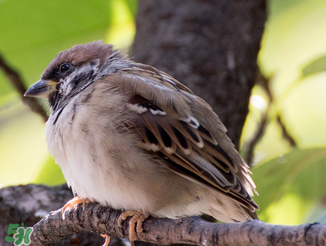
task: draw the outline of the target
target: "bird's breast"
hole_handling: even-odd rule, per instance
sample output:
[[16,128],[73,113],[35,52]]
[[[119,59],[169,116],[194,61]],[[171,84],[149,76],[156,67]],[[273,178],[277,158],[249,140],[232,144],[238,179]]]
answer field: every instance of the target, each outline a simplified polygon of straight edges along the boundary
[[[61,168],[68,184],[78,196],[109,205],[115,208],[131,209],[150,208],[156,206],[159,202],[156,200],[159,194],[151,194],[147,188],[151,186],[155,187],[155,175],[152,174],[158,170],[151,169],[151,165],[148,160],[142,155],[134,142],[135,140],[133,136],[129,134],[124,135],[120,132],[116,131],[116,127],[114,123],[116,117],[122,117],[121,112],[114,111],[113,107],[109,108],[104,105],[99,105],[91,101],[81,106],[81,101],[85,99],[76,97],[64,108],[58,118],[56,112],[52,113],[46,125],[46,138],[49,150],[56,162]],[[158,186],[153,192],[160,190]],[[162,179],[166,176],[162,173]]]

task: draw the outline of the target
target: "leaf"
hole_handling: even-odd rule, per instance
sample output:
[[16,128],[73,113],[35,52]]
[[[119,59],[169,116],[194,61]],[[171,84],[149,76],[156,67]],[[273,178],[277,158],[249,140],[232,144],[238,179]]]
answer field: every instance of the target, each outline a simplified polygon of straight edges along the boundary
[[308,63],[305,67],[302,68],[301,75],[302,78],[305,77],[316,74],[316,73],[325,72],[326,72],[326,55],[324,55],[322,56],[317,58]]
[[268,162],[253,168],[253,177],[260,195],[254,199],[260,207],[259,216],[265,221],[276,223],[289,224],[293,224],[300,223],[304,218],[312,207],[326,192],[326,181],[325,177],[326,169],[326,149],[307,149],[303,150],[295,149],[289,153],[281,157],[276,158]]

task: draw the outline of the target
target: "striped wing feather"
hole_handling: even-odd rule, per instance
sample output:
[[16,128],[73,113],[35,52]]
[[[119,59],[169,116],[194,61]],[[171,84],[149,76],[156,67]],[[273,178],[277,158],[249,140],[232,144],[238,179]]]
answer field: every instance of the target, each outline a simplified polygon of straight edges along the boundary
[[252,198],[252,191],[256,192],[254,183],[249,175],[249,168],[239,155],[226,134],[226,129],[217,116],[206,102],[193,94],[189,89],[170,76],[151,67],[140,64],[135,65],[131,68],[127,68],[122,71],[119,76],[112,75],[110,80],[113,86],[123,91],[129,95],[127,105],[134,113],[132,119],[133,125],[138,131],[143,141],[139,144],[146,150],[155,152],[165,160],[169,168],[180,175],[193,180],[207,187],[223,192],[251,211],[259,208]]

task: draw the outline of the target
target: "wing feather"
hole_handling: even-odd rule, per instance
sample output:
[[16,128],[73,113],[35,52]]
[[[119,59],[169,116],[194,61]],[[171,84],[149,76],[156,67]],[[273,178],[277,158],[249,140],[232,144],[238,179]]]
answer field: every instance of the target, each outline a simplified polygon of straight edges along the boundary
[[206,102],[192,93],[189,89],[168,75],[153,68],[139,63],[129,68],[123,69],[118,76],[113,73],[111,81],[112,87],[122,90],[127,96],[126,104],[131,114],[131,120],[141,139],[139,145],[164,159],[168,167],[174,172],[209,188],[221,191],[251,211],[259,208],[251,197],[256,188],[249,174],[249,168],[236,151],[231,141],[226,134],[226,129],[217,116]]

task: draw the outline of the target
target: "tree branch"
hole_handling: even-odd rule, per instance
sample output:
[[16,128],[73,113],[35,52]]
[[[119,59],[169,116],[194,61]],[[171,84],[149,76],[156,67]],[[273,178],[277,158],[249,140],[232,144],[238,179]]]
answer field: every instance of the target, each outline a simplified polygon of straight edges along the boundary
[[297,146],[297,144],[295,140],[288,131],[284,124],[280,113],[277,116],[277,122],[281,128],[282,132],[282,137],[289,143],[291,147],[296,148]]
[[[268,79],[263,76],[259,70],[259,73],[257,77],[257,84],[261,85],[267,94],[271,105],[274,101],[274,97],[270,88],[270,81],[272,81],[273,76],[272,76],[269,78]],[[284,124],[281,116],[281,112],[280,111],[277,115],[276,121],[279,125],[281,127],[282,133],[283,138],[289,143],[291,147],[297,147],[296,141],[295,140],[288,131]]]
[[260,122],[257,123],[257,127],[255,132],[251,138],[245,143],[245,158],[244,158],[247,164],[250,166],[252,165],[254,158],[254,151],[256,146],[262,138],[265,132],[266,128],[268,124],[268,116],[270,109],[270,104],[269,104],[266,110],[261,114],[261,118]]
[[47,113],[37,100],[36,98],[28,97],[24,97],[24,94],[27,89],[24,84],[22,79],[19,73],[14,68],[13,69],[0,53],[0,70],[1,68],[8,79],[12,84],[16,90],[20,95],[23,102],[25,104],[34,112],[41,116],[45,122],[47,121],[48,117]]
[[[174,220],[170,219],[161,219],[150,217],[144,221],[143,227],[145,231],[138,236],[144,241],[164,245],[185,243],[196,245],[262,245],[325,245],[326,237],[326,225],[316,223],[312,224],[305,224],[298,226],[291,226],[271,225],[257,220],[240,223],[235,223],[223,224],[207,222],[197,217]],[[73,209],[66,212],[66,219],[62,220],[61,209],[51,213],[34,226],[34,230],[31,237],[32,245],[45,245],[53,244],[70,235],[87,230],[99,234],[106,234],[116,237],[128,237],[128,219],[123,224],[123,228],[119,227],[117,222],[121,212],[108,207],[102,206],[96,203],[85,204],[85,210],[82,206],[78,206]]]
[[[47,214],[51,211],[63,206],[64,202],[72,198],[71,192],[66,186],[48,187],[40,185],[25,185],[0,188],[0,245],[13,245],[3,241],[7,235],[9,223],[24,223],[25,227],[34,225],[34,230],[31,237],[32,241],[31,245],[50,245],[56,242],[58,246],[63,244],[68,245],[76,244],[81,246],[92,245],[100,245],[105,240],[97,234],[104,233],[118,237],[128,237],[128,220],[123,223],[124,228],[117,227],[117,220],[121,212],[95,203],[86,204],[84,211],[81,205],[66,212],[66,219],[62,221],[61,210],[57,210],[39,221],[41,216]],[[143,224],[144,232],[139,235],[144,240],[148,242],[163,244],[181,243],[209,245],[326,245],[326,225],[316,224],[305,224],[298,226],[283,226],[266,224],[260,221],[251,221],[243,223],[217,224],[204,221],[196,217],[177,220],[160,219],[149,217]],[[79,235],[69,238],[65,236],[77,234]],[[138,241],[135,245],[141,245],[142,241]]]

